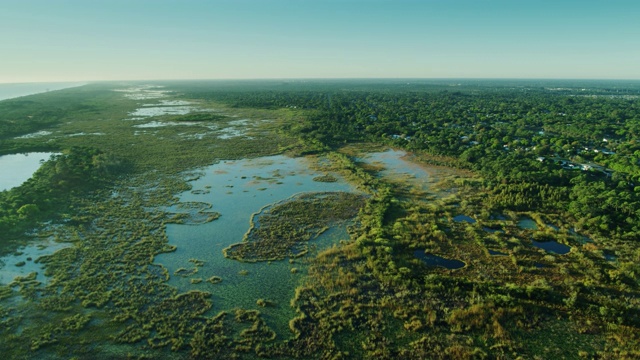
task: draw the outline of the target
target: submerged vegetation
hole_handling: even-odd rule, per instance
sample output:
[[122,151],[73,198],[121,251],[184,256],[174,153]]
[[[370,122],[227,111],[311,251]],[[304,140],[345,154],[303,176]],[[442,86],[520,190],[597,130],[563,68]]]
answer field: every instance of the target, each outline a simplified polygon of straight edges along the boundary
[[[0,286],[0,350],[9,358],[126,358],[467,358],[640,358],[640,253],[637,242],[640,220],[639,103],[637,84],[469,82],[455,86],[444,80],[437,82],[319,82],[315,83],[229,82],[166,83],[161,85],[99,84],[0,102],[0,153],[52,150],[60,154],[47,161],[26,184],[0,193],[0,255],[11,257],[25,244],[48,238],[70,246],[32,261],[42,266],[46,276],[32,272]],[[160,254],[181,251],[168,242],[167,228],[173,224],[200,226],[228,215],[216,212],[216,203],[181,202],[177,195],[190,190],[202,167],[220,161],[272,155],[307,156],[319,183],[347,180],[361,191],[303,193],[288,199],[277,199],[247,220],[247,236],[225,250],[226,257],[247,262],[240,273],[245,281],[259,275],[250,262],[281,262],[289,256],[286,273],[297,279],[297,289],[289,288],[290,305],[270,293],[261,294],[246,308],[219,308],[216,300],[232,281],[224,269],[202,270],[211,265],[195,256],[171,273],[154,259]],[[367,153],[390,147],[403,150],[394,161],[411,161],[429,176],[428,180],[391,172],[382,165],[364,162]],[[189,114],[164,113],[141,119],[130,119],[139,107],[171,107],[172,101],[194,107]],[[349,220],[348,234],[318,251],[308,251],[317,236]],[[290,306],[294,312],[289,319],[275,318],[268,311]],[[182,292],[168,283],[171,278],[185,279],[190,290]],[[259,191],[282,185],[275,176]],[[154,127],[134,127],[150,119]],[[0,272],[19,263],[0,264]],[[46,130],[37,137],[20,136]]]

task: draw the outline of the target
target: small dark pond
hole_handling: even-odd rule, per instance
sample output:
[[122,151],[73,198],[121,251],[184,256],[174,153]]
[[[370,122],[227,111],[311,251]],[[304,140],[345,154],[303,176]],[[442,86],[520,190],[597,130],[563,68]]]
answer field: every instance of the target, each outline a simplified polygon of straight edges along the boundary
[[430,266],[437,266],[444,267],[448,269],[458,269],[464,267],[465,263],[461,261],[453,259],[447,259],[436,255],[430,254],[425,253],[424,250],[414,250],[414,256]]
[[570,251],[571,247],[554,241],[550,241],[540,242],[533,240],[532,241],[533,246],[543,249],[547,251],[555,253],[561,255],[568,253]]
[[502,252],[489,249],[488,251],[490,255],[499,256],[506,256],[507,254]]
[[454,217],[453,220],[457,222],[465,222],[470,223],[472,224],[476,222],[474,219],[468,216],[464,215],[458,215]]
[[500,229],[496,229],[488,227],[483,227],[483,230],[489,233],[504,233],[504,230]]

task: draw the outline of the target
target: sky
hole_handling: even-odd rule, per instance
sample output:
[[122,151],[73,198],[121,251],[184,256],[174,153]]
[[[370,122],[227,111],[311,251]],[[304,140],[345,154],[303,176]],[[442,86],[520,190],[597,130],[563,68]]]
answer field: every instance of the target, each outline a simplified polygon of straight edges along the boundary
[[640,79],[640,0],[269,0],[0,0],[0,83],[70,81],[177,79],[336,78],[497,78]]

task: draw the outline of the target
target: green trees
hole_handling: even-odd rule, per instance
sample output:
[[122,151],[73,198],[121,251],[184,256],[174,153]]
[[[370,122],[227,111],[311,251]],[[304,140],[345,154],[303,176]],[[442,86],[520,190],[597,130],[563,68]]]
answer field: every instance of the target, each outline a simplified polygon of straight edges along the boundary
[[27,204],[22,206],[17,210],[17,214],[18,214],[20,218],[31,218],[35,216],[37,216],[40,211],[37,205],[33,204]]
[[111,180],[125,169],[122,163],[111,156],[96,149],[77,147],[63,151],[63,154],[53,156],[36,171],[33,177],[20,186],[0,193],[0,233],[4,235],[6,240],[20,236],[37,222],[46,219],[52,220],[61,218],[72,202],[73,197],[86,195],[91,191],[109,185]]
[[572,179],[573,186],[570,195],[571,201],[567,210],[578,219],[579,223],[593,231],[602,233],[606,235],[611,233],[630,238],[636,237],[640,228],[640,198],[633,188],[624,182],[620,182],[617,186],[601,181],[590,181],[585,175]]

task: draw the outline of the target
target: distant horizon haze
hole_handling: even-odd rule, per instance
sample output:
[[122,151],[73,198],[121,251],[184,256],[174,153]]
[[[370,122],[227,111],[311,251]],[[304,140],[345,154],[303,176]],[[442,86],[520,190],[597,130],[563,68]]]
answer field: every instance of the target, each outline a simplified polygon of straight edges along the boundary
[[78,0],[57,0],[54,7],[49,0],[5,0],[0,6],[0,83],[181,80],[330,79],[392,78],[571,79],[640,80],[640,1],[632,0],[554,0],[420,0],[334,0],[312,1],[290,0],[154,0],[89,2]]
[[[392,81],[477,81],[546,81],[554,82],[563,81],[585,81],[604,82],[608,81],[617,82],[640,82],[640,78],[636,79],[616,78],[519,78],[497,77],[490,78],[480,77],[358,77],[347,77],[337,78],[325,77],[273,78],[266,77],[262,78],[165,78],[131,79],[98,79],[77,81],[73,80],[45,81],[2,82],[0,82],[0,85],[50,84],[72,84],[73,87],[96,83],[130,82],[134,83],[153,82],[196,81],[292,81],[345,81],[349,80],[356,81],[373,81],[377,80]],[[57,89],[47,89],[52,91]]]

